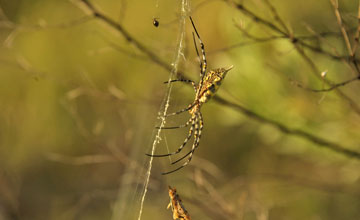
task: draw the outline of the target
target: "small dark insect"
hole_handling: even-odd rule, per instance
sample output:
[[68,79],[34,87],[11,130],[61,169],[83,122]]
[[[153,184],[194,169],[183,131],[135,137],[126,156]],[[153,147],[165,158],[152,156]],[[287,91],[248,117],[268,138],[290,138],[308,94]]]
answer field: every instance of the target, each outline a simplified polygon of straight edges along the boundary
[[153,18],[153,24],[156,28],[157,26],[158,28],[159,24],[158,18]]

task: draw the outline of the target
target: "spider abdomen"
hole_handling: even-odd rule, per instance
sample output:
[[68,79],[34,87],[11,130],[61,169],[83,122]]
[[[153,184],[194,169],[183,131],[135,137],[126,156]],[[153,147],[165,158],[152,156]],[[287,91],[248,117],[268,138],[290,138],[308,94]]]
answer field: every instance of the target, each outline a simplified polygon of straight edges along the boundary
[[208,85],[207,86],[201,95],[201,97],[199,99],[200,102],[203,103],[207,102],[212,96],[214,96],[219,87],[221,83],[221,80]]

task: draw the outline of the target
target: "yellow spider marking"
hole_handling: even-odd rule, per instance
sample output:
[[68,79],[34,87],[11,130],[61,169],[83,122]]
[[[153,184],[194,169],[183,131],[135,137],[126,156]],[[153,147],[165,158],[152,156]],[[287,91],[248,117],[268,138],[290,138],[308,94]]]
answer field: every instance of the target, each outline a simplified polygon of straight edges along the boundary
[[231,66],[227,68],[221,68],[209,71],[205,76],[204,79],[203,85],[199,93],[199,99],[200,105],[207,102],[211,97],[213,97],[221,84],[222,81],[225,77],[228,71],[232,69],[234,67],[232,66]]

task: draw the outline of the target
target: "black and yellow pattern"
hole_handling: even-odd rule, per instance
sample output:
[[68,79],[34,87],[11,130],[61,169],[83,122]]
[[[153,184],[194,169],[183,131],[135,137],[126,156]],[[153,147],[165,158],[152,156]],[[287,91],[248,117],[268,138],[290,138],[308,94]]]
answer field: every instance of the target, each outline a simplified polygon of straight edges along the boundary
[[206,75],[204,79],[203,85],[200,91],[200,95],[199,100],[201,104],[206,102],[212,97],[213,97],[220,86],[227,72],[233,68],[233,66],[228,67],[230,68],[224,69],[226,68],[221,68],[209,71]]

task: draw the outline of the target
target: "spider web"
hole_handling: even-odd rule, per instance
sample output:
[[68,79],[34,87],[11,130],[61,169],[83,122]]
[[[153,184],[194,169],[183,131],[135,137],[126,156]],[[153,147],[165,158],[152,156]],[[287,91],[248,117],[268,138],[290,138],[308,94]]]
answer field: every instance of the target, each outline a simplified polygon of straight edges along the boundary
[[[169,75],[168,82],[173,79],[178,69],[178,65],[182,57],[184,56],[183,53],[185,41],[184,39],[185,35],[185,23],[189,10],[189,4],[188,0],[181,0],[180,10],[179,25],[179,31],[177,39],[176,49],[172,64],[172,69]],[[134,166],[130,165],[128,169],[127,175],[133,175],[128,178],[125,175],[120,185],[123,190],[119,191],[118,198],[114,207],[112,219],[114,220],[121,219],[125,219],[126,214],[125,214],[128,210],[128,196],[130,189],[129,183],[134,177]],[[164,127],[166,120],[166,116],[170,103],[170,99],[172,88],[172,83],[168,83],[167,84],[167,90],[164,97],[159,111],[160,129],[154,130],[153,135],[151,147],[151,154],[154,154],[156,148],[161,141],[161,134],[162,130],[161,127]],[[138,215],[137,220],[141,220],[144,207],[145,200],[148,190],[151,173],[152,171],[153,157],[149,157],[146,170],[145,176],[142,175],[143,181],[138,181],[143,183],[143,187],[141,190],[141,198],[139,202]],[[135,192],[139,192],[138,186],[135,190]]]

